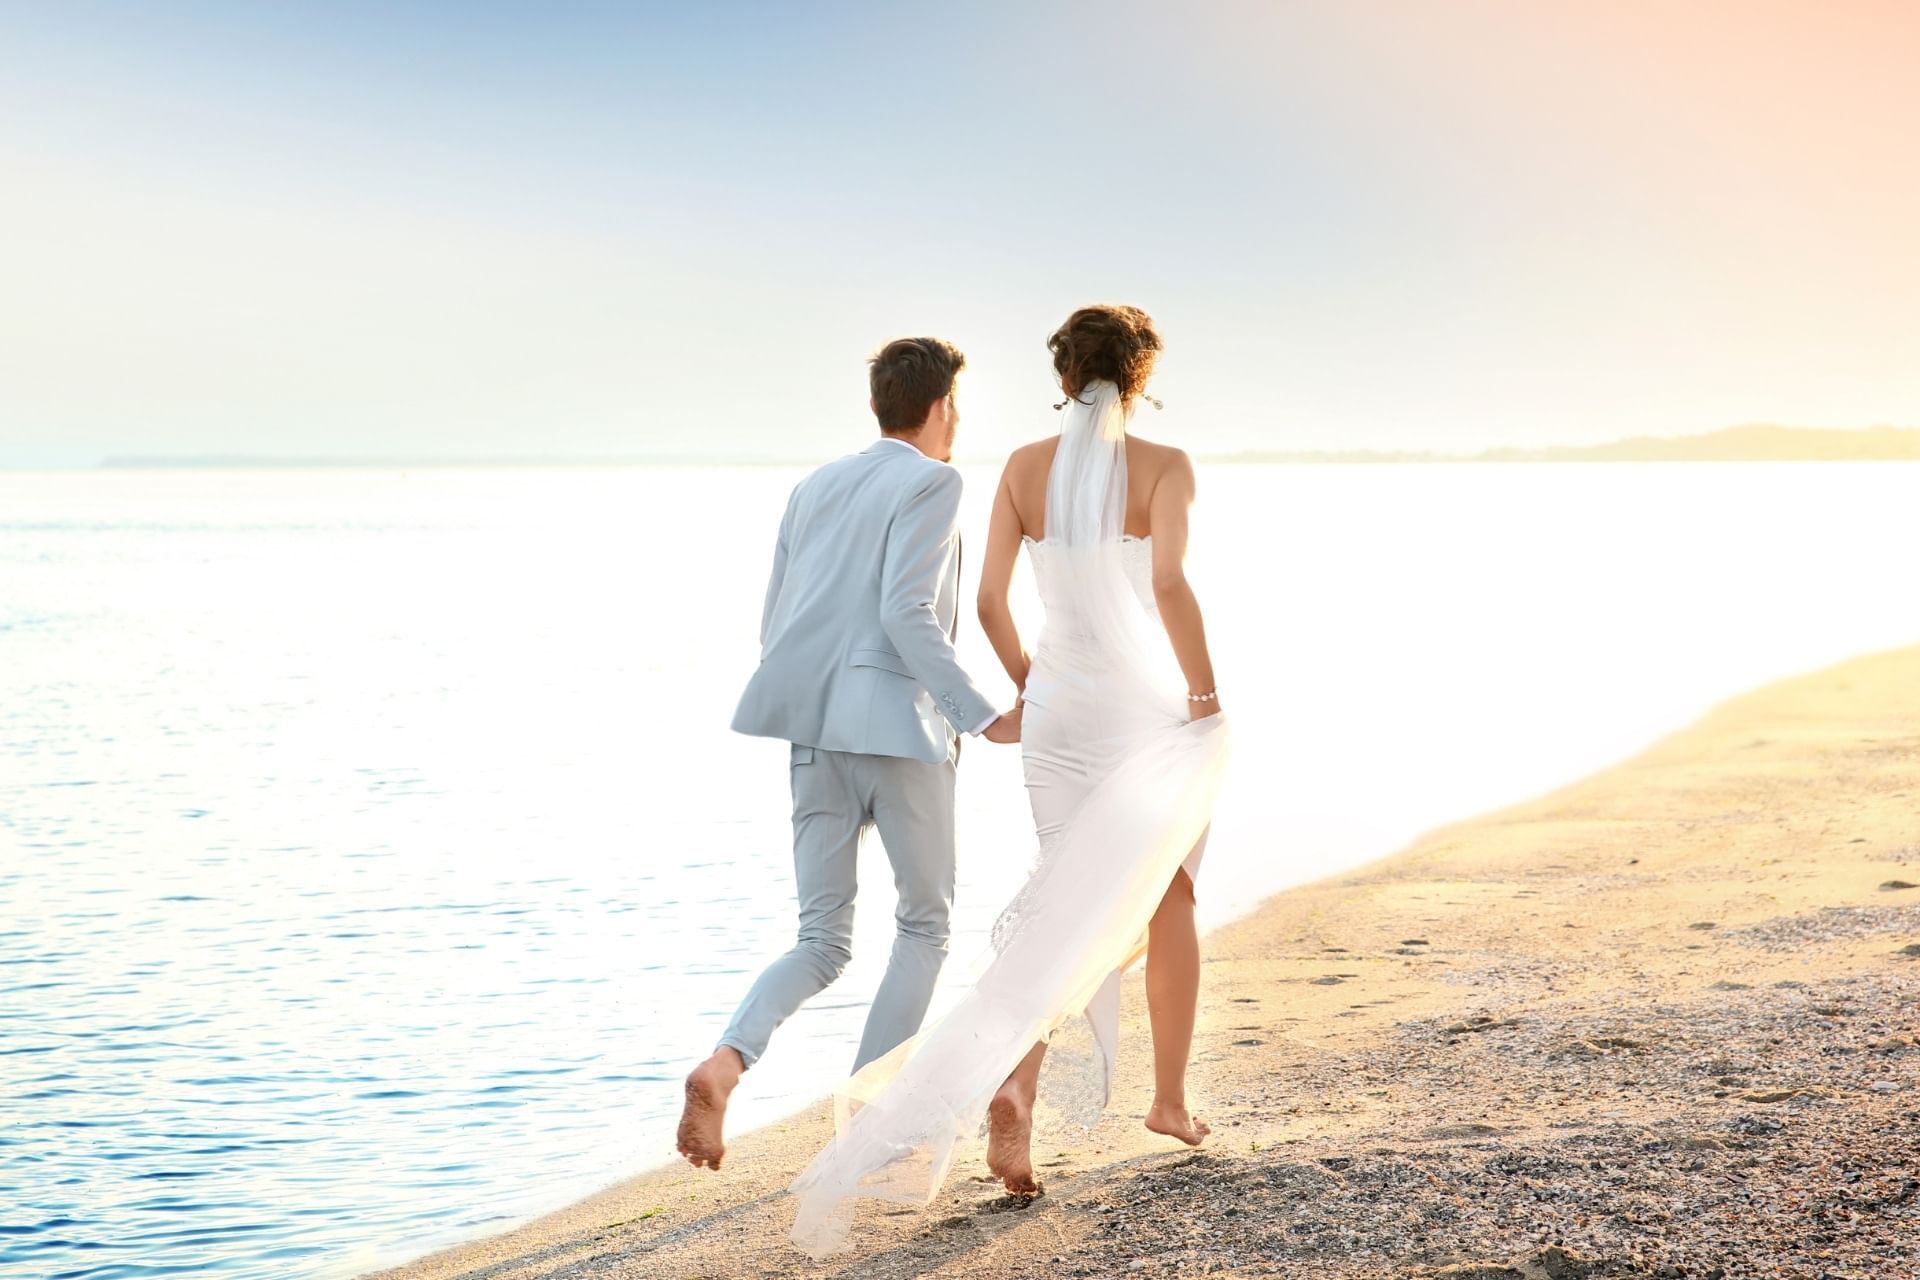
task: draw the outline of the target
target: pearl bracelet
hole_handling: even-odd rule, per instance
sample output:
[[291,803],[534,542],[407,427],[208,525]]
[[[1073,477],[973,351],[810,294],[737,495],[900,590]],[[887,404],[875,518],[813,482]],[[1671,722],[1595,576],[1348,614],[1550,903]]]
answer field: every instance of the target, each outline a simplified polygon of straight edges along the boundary
[[1217,690],[1213,690],[1202,694],[1191,694],[1187,695],[1188,701],[1198,703],[1212,701],[1216,701],[1218,697]]

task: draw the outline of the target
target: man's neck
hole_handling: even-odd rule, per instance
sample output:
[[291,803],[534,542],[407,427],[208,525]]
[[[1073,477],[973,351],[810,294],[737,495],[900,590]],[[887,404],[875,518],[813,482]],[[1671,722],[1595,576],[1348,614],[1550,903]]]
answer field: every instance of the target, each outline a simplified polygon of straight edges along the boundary
[[902,433],[891,433],[883,432],[881,436],[882,440],[895,442],[922,454],[931,457],[918,441],[919,431],[910,436]]

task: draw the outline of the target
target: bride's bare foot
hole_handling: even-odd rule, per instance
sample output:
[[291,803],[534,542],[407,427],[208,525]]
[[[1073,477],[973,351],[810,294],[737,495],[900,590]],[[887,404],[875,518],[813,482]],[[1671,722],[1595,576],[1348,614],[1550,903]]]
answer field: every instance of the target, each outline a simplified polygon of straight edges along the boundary
[[678,1151],[694,1166],[719,1170],[724,1155],[723,1124],[727,1102],[745,1067],[737,1052],[723,1047],[694,1069],[685,1081],[685,1102],[677,1134]]
[[1002,1086],[989,1105],[987,1163],[990,1172],[1001,1179],[1010,1195],[1032,1197],[1041,1194],[1041,1187],[1034,1177],[1030,1149],[1032,1118],[1032,1101],[1013,1080]]
[[1211,1132],[1210,1126],[1190,1115],[1185,1106],[1175,1106],[1155,1100],[1145,1118],[1144,1126],[1151,1131],[1175,1138],[1190,1146],[1198,1146]]

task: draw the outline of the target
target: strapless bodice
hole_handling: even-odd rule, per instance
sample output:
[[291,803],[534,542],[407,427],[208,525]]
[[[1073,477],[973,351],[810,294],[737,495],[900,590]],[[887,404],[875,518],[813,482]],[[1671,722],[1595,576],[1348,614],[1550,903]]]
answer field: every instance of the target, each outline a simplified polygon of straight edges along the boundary
[[[1136,537],[1129,535],[1121,539],[1122,562],[1129,582],[1145,610],[1157,615],[1157,604],[1152,581],[1152,536]],[[1060,545],[1051,539],[1039,540],[1024,535],[1023,541],[1032,562],[1037,592],[1051,619],[1063,599],[1063,594],[1052,580],[1052,574],[1066,571],[1065,566],[1057,561],[1065,558],[1051,554],[1060,550]]]

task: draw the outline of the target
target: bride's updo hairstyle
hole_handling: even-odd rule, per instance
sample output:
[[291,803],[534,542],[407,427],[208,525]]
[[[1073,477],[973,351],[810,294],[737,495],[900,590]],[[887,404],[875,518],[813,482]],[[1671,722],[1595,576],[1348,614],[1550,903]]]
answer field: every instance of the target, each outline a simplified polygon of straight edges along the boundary
[[1076,399],[1089,383],[1100,380],[1111,381],[1119,388],[1123,401],[1130,403],[1142,393],[1163,343],[1149,316],[1137,307],[1101,304],[1077,309],[1047,341],[1063,391]]

